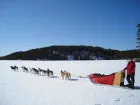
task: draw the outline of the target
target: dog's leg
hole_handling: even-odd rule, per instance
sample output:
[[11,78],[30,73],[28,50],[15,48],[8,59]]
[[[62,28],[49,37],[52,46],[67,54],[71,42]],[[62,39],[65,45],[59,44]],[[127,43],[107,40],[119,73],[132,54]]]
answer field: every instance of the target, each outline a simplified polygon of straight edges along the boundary
[[62,75],[62,79],[64,80],[64,75]]
[[67,73],[66,75],[66,81],[68,78]]

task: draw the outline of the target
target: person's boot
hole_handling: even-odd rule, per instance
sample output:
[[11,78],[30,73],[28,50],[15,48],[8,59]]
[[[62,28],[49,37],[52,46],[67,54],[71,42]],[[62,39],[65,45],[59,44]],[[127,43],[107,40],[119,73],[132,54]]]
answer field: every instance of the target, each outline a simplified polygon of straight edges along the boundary
[[134,83],[130,83],[128,87],[132,89],[134,88]]
[[131,83],[131,88],[134,89],[134,82]]

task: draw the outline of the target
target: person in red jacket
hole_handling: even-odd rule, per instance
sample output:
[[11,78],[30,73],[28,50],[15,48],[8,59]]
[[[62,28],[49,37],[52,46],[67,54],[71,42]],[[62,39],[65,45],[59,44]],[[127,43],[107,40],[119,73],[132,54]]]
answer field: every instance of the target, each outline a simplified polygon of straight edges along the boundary
[[124,69],[124,71],[125,69],[127,73],[127,77],[126,78],[128,82],[128,86],[132,88],[134,87],[135,79],[135,68],[136,66],[134,60],[133,62],[133,58],[130,58],[130,60],[127,65]]

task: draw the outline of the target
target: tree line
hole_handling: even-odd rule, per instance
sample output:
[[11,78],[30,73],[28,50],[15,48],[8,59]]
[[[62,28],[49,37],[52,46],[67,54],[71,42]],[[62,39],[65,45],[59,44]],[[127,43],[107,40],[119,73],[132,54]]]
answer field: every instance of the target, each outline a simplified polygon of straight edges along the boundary
[[15,52],[11,54],[4,56],[0,57],[0,60],[67,60],[67,57],[70,55],[72,55],[76,61],[80,56],[80,60],[88,60],[92,58],[93,57],[97,57],[95,58],[102,57],[102,58],[107,60],[124,59],[129,59],[131,57],[136,58],[140,58],[140,50],[132,50],[122,51],[110,49],[106,49],[101,47],[85,46],[81,45],[82,46],[53,46],[40,48],[28,50],[29,51],[23,51]]

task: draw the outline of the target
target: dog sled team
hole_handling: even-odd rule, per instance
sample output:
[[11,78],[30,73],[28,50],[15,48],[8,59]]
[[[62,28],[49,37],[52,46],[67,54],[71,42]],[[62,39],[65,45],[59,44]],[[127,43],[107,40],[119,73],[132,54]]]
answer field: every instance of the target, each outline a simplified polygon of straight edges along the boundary
[[[45,70],[38,68],[39,69],[33,68],[28,68],[24,66],[23,66],[20,68],[24,71],[22,72],[30,72],[35,74],[44,75],[44,76],[47,75],[48,77],[52,77],[53,79],[54,76],[53,71],[52,71],[49,69]],[[18,71],[19,68],[18,67],[14,65],[15,66],[10,66],[11,70],[16,71]]]
[[[24,71],[22,72],[30,72],[36,74],[47,76],[46,75],[49,77],[53,78],[54,76],[54,75],[53,71],[48,68],[47,70],[46,70],[39,68],[38,69],[34,68],[28,68],[24,66],[23,66],[20,68]],[[63,80],[65,79],[66,80],[71,80],[71,74],[68,72],[64,70],[63,72],[62,70],[60,71],[61,77]],[[16,71],[18,71],[19,68],[18,67],[14,65],[15,66],[10,66],[11,70]]]

